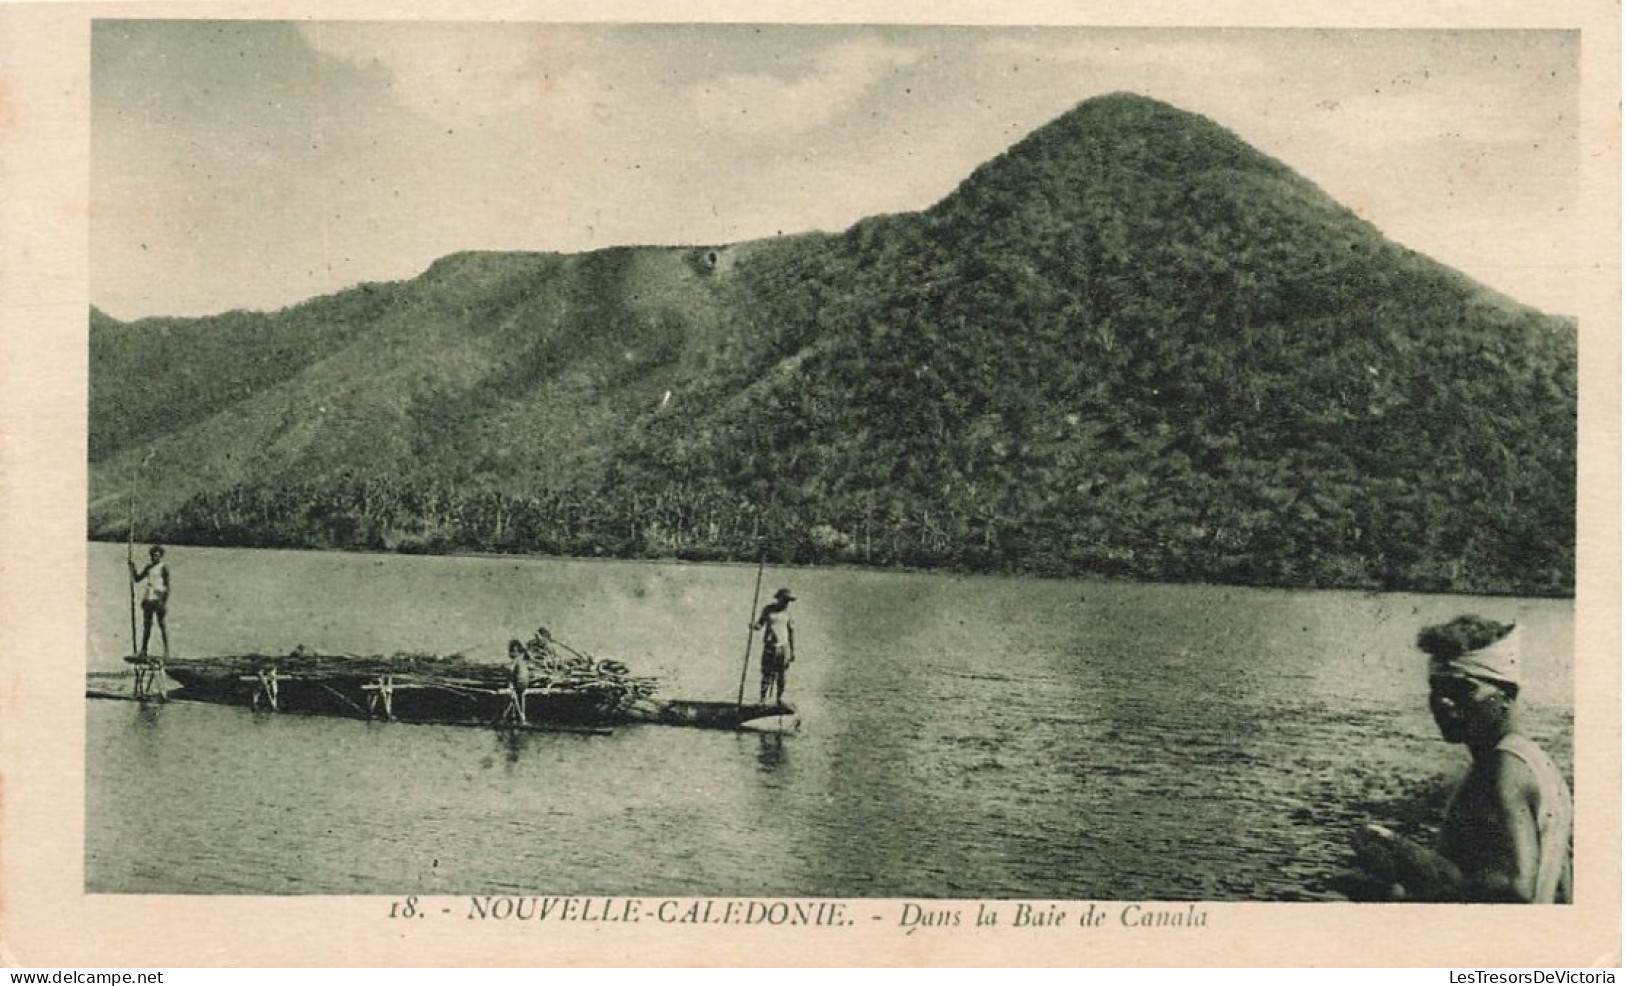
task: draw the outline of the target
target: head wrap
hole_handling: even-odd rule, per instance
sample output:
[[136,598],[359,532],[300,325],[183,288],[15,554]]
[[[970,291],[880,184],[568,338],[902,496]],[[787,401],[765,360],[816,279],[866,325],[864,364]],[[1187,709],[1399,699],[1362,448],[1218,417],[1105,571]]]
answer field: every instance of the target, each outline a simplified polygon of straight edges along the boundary
[[1437,674],[1459,674],[1487,681],[1520,685],[1521,655],[1521,627],[1515,626],[1507,635],[1480,649],[1464,653],[1450,660],[1432,659],[1431,672]]

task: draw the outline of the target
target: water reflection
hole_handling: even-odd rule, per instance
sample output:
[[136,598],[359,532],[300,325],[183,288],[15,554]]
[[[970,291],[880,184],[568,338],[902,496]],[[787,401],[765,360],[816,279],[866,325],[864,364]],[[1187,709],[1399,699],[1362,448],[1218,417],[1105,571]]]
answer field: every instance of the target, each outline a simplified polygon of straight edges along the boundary
[[141,702],[137,704],[130,732],[135,736],[135,748],[142,762],[148,764],[153,764],[162,759],[164,751],[164,738],[160,730],[162,722],[162,706],[156,703]]
[[757,763],[764,773],[775,774],[786,764],[785,738],[781,733],[773,732],[758,733]]
[[514,729],[506,729],[498,732],[499,742],[502,748],[505,762],[511,766],[518,763],[522,754],[531,744],[532,734],[522,730]]

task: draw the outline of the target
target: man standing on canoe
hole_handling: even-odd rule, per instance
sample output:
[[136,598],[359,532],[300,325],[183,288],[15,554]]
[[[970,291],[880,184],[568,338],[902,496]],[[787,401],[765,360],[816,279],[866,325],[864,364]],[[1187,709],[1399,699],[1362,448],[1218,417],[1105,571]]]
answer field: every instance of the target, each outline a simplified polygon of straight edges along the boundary
[[761,667],[760,702],[766,704],[770,691],[776,703],[782,703],[787,666],[794,661],[794,631],[788,605],[796,599],[787,588],[780,588],[775,594],[773,601],[766,605],[753,625],[753,629],[764,629]]
[[138,571],[133,560],[128,560],[131,578],[139,592],[143,618],[143,630],[138,656],[146,659],[153,622],[157,621],[162,639],[164,658],[169,658],[169,643],[166,624],[167,602],[170,595],[171,584],[169,567],[163,560],[165,551],[161,546],[155,545],[150,548],[148,565]]
[[1490,902],[1562,903],[1571,900],[1571,856],[1572,806],[1568,786],[1547,753],[1517,729],[1514,710],[1520,684],[1519,635],[1515,626],[1466,615],[1445,624],[1422,630],[1417,646],[1430,656],[1430,709],[1444,741],[1466,745],[1473,762],[1449,803],[1435,851],[1372,824],[1358,834],[1355,849],[1366,871],[1391,886],[1391,898],[1415,900]]

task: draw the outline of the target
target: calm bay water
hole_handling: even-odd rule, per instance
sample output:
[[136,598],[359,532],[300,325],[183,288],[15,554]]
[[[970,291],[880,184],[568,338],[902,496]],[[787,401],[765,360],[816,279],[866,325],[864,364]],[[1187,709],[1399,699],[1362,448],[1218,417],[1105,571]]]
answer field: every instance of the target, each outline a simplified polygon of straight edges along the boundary
[[[795,590],[798,652],[786,696],[802,711],[800,730],[782,735],[632,726],[607,735],[527,734],[265,714],[189,702],[156,707],[93,700],[88,708],[86,882],[92,893],[520,893],[1285,900],[1330,897],[1347,830],[1365,817],[1356,806],[1464,766],[1465,754],[1438,741],[1425,709],[1423,660],[1411,646],[1417,627],[1469,611],[1525,625],[1529,682],[1524,693],[1526,724],[1566,766],[1570,755],[1573,612],[1570,601],[1269,590],[849,571],[769,569],[762,600],[781,584]],[[550,559],[446,558],[175,548],[171,622],[176,656],[288,651],[301,644],[326,653],[455,652],[500,662],[507,641],[544,625],[566,643],[660,678],[665,697],[733,699],[738,687],[756,568]],[[131,643],[123,545],[90,545],[89,671],[118,671]]]

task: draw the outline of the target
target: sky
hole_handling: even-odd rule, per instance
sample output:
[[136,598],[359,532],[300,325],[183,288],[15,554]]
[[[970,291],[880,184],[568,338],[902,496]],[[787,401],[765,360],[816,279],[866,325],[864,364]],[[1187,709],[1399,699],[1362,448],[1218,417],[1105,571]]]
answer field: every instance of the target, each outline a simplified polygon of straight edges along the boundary
[[923,209],[950,193],[975,167],[1088,97],[1134,91],[1206,116],[1293,168],[1395,239],[1523,302],[1554,312],[1574,312],[1581,172],[1578,31],[1515,31],[1140,29],[797,25],[573,25],[493,23],[173,21],[97,20],[92,29],[91,302],[118,319],[275,309],[363,282],[411,279],[439,257],[462,250],[582,251],[623,244],[721,244],[812,230],[839,231],[868,215]]

